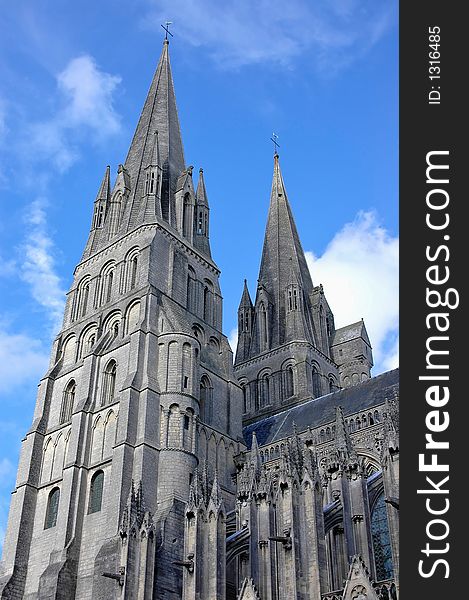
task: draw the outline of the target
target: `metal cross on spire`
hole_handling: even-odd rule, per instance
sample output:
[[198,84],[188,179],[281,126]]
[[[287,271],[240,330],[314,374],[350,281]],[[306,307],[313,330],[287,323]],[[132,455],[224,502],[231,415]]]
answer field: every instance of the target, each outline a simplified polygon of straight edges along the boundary
[[173,34],[169,31],[169,27],[172,23],[173,22],[166,21],[164,26],[162,23],[161,26],[165,31],[165,40],[168,40],[168,33],[172,38],[173,36]]
[[274,131],[272,134],[271,140],[274,144],[274,155],[277,155],[278,153],[277,151],[280,146],[278,143],[278,139],[279,137]]

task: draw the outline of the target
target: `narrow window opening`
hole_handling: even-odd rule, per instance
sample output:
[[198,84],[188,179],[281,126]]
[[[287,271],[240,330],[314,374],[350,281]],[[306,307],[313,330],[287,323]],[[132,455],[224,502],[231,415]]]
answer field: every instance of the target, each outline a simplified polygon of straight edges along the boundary
[[47,507],[46,514],[44,529],[48,529],[54,527],[57,522],[58,509],[60,497],[60,488],[54,488],[49,495]]
[[103,491],[104,477],[103,471],[99,471],[94,474],[92,478],[90,487],[89,508],[89,514],[101,511]]

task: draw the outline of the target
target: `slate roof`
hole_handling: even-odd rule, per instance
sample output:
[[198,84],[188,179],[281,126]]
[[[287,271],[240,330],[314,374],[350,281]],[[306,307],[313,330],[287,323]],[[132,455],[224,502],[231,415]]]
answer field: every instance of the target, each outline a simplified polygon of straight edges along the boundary
[[294,422],[300,432],[305,430],[309,425],[312,429],[335,421],[336,407],[341,406],[345,418],[350,415],[384,403],[387,398],[392,398],[399,385],[399,369],[395,369],[372,378],[358,385],[329,394],[316,399],[311,399],[275,415],[267,417],[245,427],[242,433],[249,449],[251,445],[252,434],[255,430],[259,446],[272,443],[290,436],[293,432]]
[[358,338],[362,337],[367,343],[371,345],[368,336],[363,320],[357,322],[338,329],[336,330],[332,341],[331,346],[333,346]]

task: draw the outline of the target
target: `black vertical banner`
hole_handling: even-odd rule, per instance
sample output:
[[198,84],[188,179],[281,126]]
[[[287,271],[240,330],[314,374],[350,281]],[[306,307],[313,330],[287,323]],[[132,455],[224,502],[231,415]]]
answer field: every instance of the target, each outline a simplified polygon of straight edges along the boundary
[[466,562],[468,496],[465,470],[459,466],[469,453],[469,388],[466,384],[469,365],[465,352],[465,338],[469,330],[467,295],[469,232],[467,223],[469,159],[467,148],[468,131],[467,104],[465,93],[469,86],[469,70],[467,63],[468,24],[463,15],[466,8],[464,2],[418,1],[400,3],[400,147],[401,301],[401,358],[400,429],[401,433],[400,562],[400,599],[420,598],[428,600],[469,596],[464,590]]

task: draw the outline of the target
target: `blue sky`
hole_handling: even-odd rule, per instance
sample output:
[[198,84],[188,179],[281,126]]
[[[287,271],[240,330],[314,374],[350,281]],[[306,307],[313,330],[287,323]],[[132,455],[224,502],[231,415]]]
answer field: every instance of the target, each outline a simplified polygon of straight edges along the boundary
[[51,340],[60,322],[64,297],[86,241],[94,198],[107,163],[115,177],[118,164],[123,161],[160,53],[163,34],[160,23],[173,20],[170,52],[187,164],[203,167],[210,204],[212,254],[222,270],[225,333],[234,340],[237,308],[245,276],[254,295],[255,291],[273,169],[271,132],[279,134],[281,168],[315,285],[322,282],[339,327],[364,317],[375,352],[375,374],[397,365],[398,313],[398,52],[397,3],[393,0],[292,0],[287,6],[278,0],[242,0],[232,3],[207,0],[83,0],[77,4],[60,0],[17,1],[3,4],[0,31],[0,397],[0,541],[5,527],[11,489],[14,484],[20,441],[31,422],[37,384],[46,369]]

